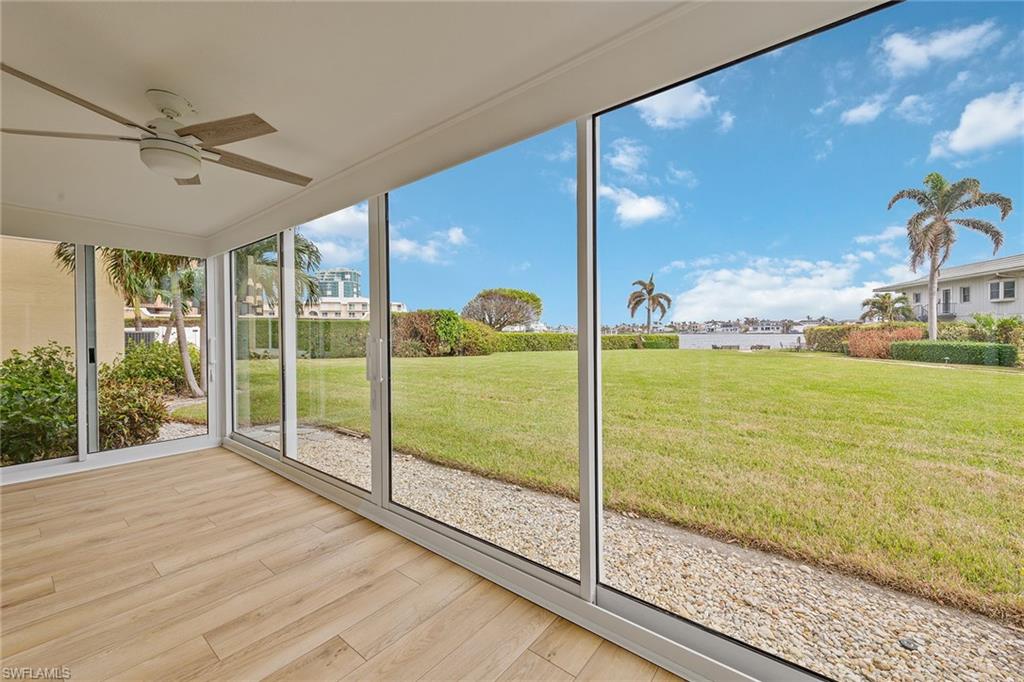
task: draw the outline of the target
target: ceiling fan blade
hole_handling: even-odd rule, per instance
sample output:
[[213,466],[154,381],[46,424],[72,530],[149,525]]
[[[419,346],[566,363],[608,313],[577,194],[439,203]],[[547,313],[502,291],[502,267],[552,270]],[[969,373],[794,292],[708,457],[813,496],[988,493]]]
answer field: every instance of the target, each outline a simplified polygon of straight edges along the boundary
[[219,159],[210,161],[224,166],[305,187],[311,182],[312,178],[242,156],[215,148],[204,148],[208,151],[219,155]]
[[0,129],[4,133],[33,136],[74,139],[96,140],[103,141],[114,141],[139,142],[137,138],[124,137],[113,135],[82,133],[76,133],[56,131],[45,131],[7,128]]
[[252,138],[276,132],[273,127],[256,114],[252,113],[218,120],[189,125],[176,130],[176,134],[182,137],[193,136],[201,140],[204,146],[215,146]]
[[14,68],[5,63],[0,62],[0,70],[59,96],[120,124],[149,132],[145,127],[126,118],[66,91]]
[[182,186],[199,185],[201,184],[199,175],[198,174],[190,178],[176,178],[175,180],[177,184]]

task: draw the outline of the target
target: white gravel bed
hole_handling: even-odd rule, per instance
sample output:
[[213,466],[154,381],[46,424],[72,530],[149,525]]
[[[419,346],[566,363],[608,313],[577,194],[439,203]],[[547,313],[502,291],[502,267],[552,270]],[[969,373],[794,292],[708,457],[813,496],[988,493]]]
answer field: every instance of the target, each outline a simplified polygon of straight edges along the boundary
[[[194,424],[175,421],[168,421],[161,428],[156,442],[207,434],[207,425]],[[205,404],[207,400],[204,396],[200,398],[175,398],[168,400],[165,404],[169,413],[181,407],[197,404]]]
[[[1024,680],[1024,631],[1007,627],[983,616],[951,609],[850,577],[693,534],[667,524],[607,511],[604,516],[604,581],[611,586],[711,628],[839,680]],[[576,501],[511,485],[395,453],[392,465],[395,501],[572,577],[578,576],[579,519]],[[370,441],[316,428],[301,428],[299,461],[366,489],[370,486]]]

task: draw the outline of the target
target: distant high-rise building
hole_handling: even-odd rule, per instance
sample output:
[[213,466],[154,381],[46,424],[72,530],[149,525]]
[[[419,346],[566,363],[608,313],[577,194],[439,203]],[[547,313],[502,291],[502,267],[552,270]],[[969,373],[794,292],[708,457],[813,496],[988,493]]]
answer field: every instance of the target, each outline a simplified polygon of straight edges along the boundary
[[332,268],[316,273],[316,279],[318,283],[320,296],[330,298],[356,298],[361,297],[360,280],[361,275],[359,271],[347,268]]

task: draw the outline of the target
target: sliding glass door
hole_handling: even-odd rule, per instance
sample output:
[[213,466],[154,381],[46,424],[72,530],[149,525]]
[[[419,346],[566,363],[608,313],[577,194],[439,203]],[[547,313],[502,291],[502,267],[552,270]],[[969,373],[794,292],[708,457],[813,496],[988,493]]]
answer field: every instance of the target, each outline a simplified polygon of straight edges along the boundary
[[279,237],[275,235],[231,252],[231,284],[232,288],[233,384],[234,432],[267,448],[281,450],[282,391],[281,368],[281,282]]
[[576,231],[573,187],[575,131],[570,124],[389,193],[388,199],[391,380],[390,498],[397,505],[568,577],[579,577],[578,438],[577,434]]

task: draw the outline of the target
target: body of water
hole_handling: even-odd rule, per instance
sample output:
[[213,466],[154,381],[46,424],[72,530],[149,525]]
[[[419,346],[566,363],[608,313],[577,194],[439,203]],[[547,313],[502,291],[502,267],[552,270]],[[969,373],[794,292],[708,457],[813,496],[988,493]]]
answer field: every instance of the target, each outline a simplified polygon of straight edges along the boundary
[[738,346],[742,349],[748,349],[753,345],[766,345],[776,349],[782,344],[788,347],[799,342],[804,345],[805,341],[802,334],[740,333],[709,333],[705,334],[678,334],[681,349],[710,349],[713,345],[720,346],[727,345]]

